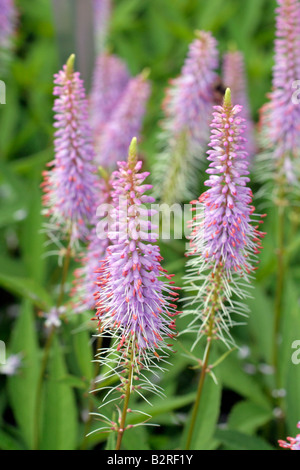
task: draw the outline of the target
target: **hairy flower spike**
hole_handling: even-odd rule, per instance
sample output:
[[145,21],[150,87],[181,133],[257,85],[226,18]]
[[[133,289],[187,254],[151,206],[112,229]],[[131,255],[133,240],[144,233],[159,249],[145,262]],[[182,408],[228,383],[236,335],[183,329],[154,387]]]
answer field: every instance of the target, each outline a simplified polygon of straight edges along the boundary
[[145,113],[147,103],[150,93],[150,86],[146,73],[142,73],[129,81],[126,88],[123,93],[111,116],[110,120],[104,128],[102,134],[99,134],[96,140],[96,155],[97,163],[106,168],[114,168],[119,160],[123,160],[127,152],[132,136],[139,135],[142,125],[143,118]]
[[62,232],[70,241],[72,246],[79,240],[85,240],[88,233],[88,229],[95,203],[95,194],[97,186],[97,179],[92,161],[94,157],[90,128],[88,124],[87,102],[82,81],[79,74],[73,70],[74,64],[74,56],[71,56],[67,63],[55,77],[54,95],[57,96],[54,106],[55,116],[55,159],[47,165],[52,168],[44,173],[44,181],[42,185],[45,193],[43,200],[45,208],[44,212],[50,219],[49,227]]
[[[292,450],[300,450],[300,434],[298,434],[295,438],[289,437],[288,436],[287,441],[280,440],[278,441],[280,446],[280,447]],[[299,430],[300,428],[300,421],[299,421],[297,426]]]
[[209,118],[211,114],[214,98],[213,88],[217,78],[216,70],[218,63],[217,41],[208,32],[198,31],[195,40],[191,43],[187,57],[179,77],[171,81],[163,104],[164,118],[162,125],[161,141],[163,149],[157,158],[157,165],[155,171],[156,186],[158,190],[158,196],[165,202],[171,203],[192,197],[196,185],[198,165],[202,161],[209,138]]
[[160,278],[170,278],[165,273],[160,264],[162,259],[158,246],[154,244],[158,235],[151,232],[154,228],[150,220],[151,212],[143,204],[154,202],[152,198],[144,194],[151,186],[143,183],[148,173],[141,173],[142,162],[137,161],[136,138],[131,143],[128,162],[118,162],[118,169],[113,175],[111,182],[113,188],[112,195],[114,207],[115,228],[109,234],[112,244],[107,250],[108,254],[105,263],[100,270],[98,300],[98,315],[102,329],[107,330],[111,329],[119,331],[122,339],[121,346],[126,345],[131,337],[136,343],[142,358],[148,349],[155,354],[155,349],[164,349],[166,336],[173,337],[174,321],[170,319],[176,314],[176,307],[173,299],[177,297],[176,288]]
[[300,4],[298,0],[277,0],[278,5],[276,12],[275,64],[273,68],[273,85],[272,92],[269,94],[270,100],[261,110],[261,118],[260,122],[262,145],[264,150],[271,153],[272,165],[275,167],[281,165],[287,178],[290,183],[295,181],[294,169],[295,165],[299,166],[300,138],[300,109],[298,99],[295,95],[295,87],[300,75],[300,60],[299,56],[300,40]]
[[247,89],[245,73],[244,58],[242,53],[238,51],[230,52],[224,55],[223,68],[223,81],[226,87],[231,89],[233,104],[238,104],[242,106],[241,116],[246,120],[247,126],[245,136],[247,140],[246,144],[246,150],[251,160],[256,151],[256,147],[254,139],[254,128],[251,116],[247,94]]
[[245,120],[240,117],[241,109],[239,105],[233,106],[231,102],[231,93],[227,88],[223,106],[216,106],[213,115],[211,141],[209,145],[212,149],[207,152],[210,164],[207,170],[209,177],[205,184],[211,188],[203,193],[196,204],[196,215],[194,216],[190,244],[187,282],[190,286],[186,290],[193,291],[200,282],[199,292],[196,298],[190,298],[191,303],[199,302],[198,312],[203,321],[203,326],[199,333],[199,337],[209,329],[209,336],[221,338],[226,342],[226,336],[230,338],[229,327],[233,325],[230,316],[230,311],[235,311],[245,314],[245,308],[239,303],[234,304],[231,298],[234,291],[241,298],[248,297],[243,288],[245,281],[249,281],[251,272],[255,269],[256,255],[260,252],[261,246],[260,239],[264,234],[258,230],[260,224],[252,226],[255,221],[251,190],[246,186],[249,181],[248,174],[248,156],[244,149],[245,141],[243,134],[245,130]]

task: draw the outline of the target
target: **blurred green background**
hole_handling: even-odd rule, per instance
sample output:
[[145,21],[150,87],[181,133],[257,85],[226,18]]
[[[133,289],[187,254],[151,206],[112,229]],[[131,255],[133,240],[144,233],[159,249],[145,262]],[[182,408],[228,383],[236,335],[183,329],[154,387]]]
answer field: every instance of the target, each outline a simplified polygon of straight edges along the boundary
[[[7,343],[9,353],[24,352],[25,367],[20,375],[8,379],[0,375],[0,448],[31,448],[33,441],[34,404],[36,383],[45,335],[38,312],[49,308],[60,274],[56,258],[45,258],[45,236],[42,232],[41,199],[40,185],[42,169],[53,156],[53,105],[52,88],[53,74],[60,69],[62,45],[57,38],[51,0],[19,0],[17,4],[20,14],[14,57],[5,78],[7,85],[7,104],[0,107],[0,293],[0,338]],[[153,88],[144,126],[142,148],[150,168],[155,154],[158,126],[161,115],[161,103],[168,80],[179,73],[195,29],[210,30],[219,41],[220,55],[233,43],[245,54],[251,107],[255,121],[270,89],[273,60],[274,16],[275,0],[115,0],[108,42],[109,48],[125,60],[133,75],[148,67]],[[239,345],[248,345],[243,354],[234,353],[218,368],[219,386],[208,380],[198,427],[196,448],[270,449],[276,442],[273,399],[270,393],[271,383],[266,364],[270,361],[273,299],[276,264],[274,257],[276,228],[271,208],[267,226],[268,234],[255,288],[255,300],[248,300],[252,311],[248,327],[236,328],[235,333]],[[54,344],[44,402],[41,447],[47,449],[80,448],[84,433],[83,415],[87,409],[87,384],[91,374],[92,347],[89,341],[92,332],[82,328],[83,320],[77,317],[64,326],[59,339],[62,349]],[[139,428],[128,431],[124,438],[125,449],[159,449],[180,447],[184,423],[195,395],[198,371],[190,368],[191,360],[183,354],[190,344],[189,338],[176,347],[179,351],[162,383],[168,400],[155,400],[151,413],[161,426],[158,430]],[[291,344],[300,330],[298,290],[300,275],[297,258],[291,248],[293,263],[288,275],[285,303],[284,339],[281,345],[281,386],[288,390],[284,405],[287,415],[281,431],[293,433],[300,416],[300,369],[290,363]],[[184,243],[176,241],[171,244],[163,243],[161,248],[168,270],[176,273],[176,283],[181,284],[184,271]],[[88,447],[103,446],[103,435],[96,435],[88,442]],[[150,408],[143,404],[142,408],[148,412]],[[185,325],[178,322],[179,329]]]

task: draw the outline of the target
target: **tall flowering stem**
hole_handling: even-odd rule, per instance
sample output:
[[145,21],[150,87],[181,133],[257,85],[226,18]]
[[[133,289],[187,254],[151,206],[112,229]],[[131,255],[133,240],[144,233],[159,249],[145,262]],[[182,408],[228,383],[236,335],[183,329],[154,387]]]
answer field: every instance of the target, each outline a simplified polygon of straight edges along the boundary
[[[187,255],[189,257],[185,291],[193,293],[187,299],[187,305],[191,307],[185,311],[184,315],[194,315],[186,332],[197,333],[193,347],[206,336],[206,343],[198,389],[187,440],[186,449],[191,446],[197,413],[206,376],[211,369],[209,363],[212,341],[222,340],[229,349],[235,345],[230,330],[236,323],[231,318],[232,313],[243,315],[247,315],[247,308],[241,301],[249,296],[246,288],[251,279],[251,275],[256,268],[257,256],[261,248],[261,238],[265,234],[258,229],[262,219],[254,214],[255,209],[252,205],[252,192],[248,186],[248,156],[245,150],[245,120],[240,115],[242,110],[241,106],[232,104],[230,90],[226,89],[223,106],[216,106],[213,115],[211,138],[210,145],[211,149],[207,152],[210,163],[207,173],[209,177],[205,184],[211,188],[200,196],[199,201],[192,201],[196,212],[193,218],[190,240],[190,248]],[[235,301],[234,296],[240,299]]]
[[94,14],[94,27],[95,39],[96,51],[99,53],[103,51],[105,47],[110,21],[112,7],[111,0],[93,0]]
[[44,180],[42,184],[45,194],[43,200],[45,208],[44,213],[49,219],[48,229],[49,235],[53,238],[52,233],[58,233],[68,239],[73,247],[81,240],[85,241],[89,231],[89,227],[95,202],[95,197],[97,186],[97,178],[93,163],[94,155],[91,130],[88,123],[88,106],[82,81],[79,74],[74,71],[74,55],[72,55],[65,66],[55,77],[54,95],[57,96],[54,106],[55,116],[55,159],[47,165],[52,168],[44,173]]
[[163,104],[164,117],[161,125],[162,131],[160,138],[162,150],[157,157],[155,172],[157,195],[165,202],[170,204],[188,199],[195,195],[195,188],[197,184],[197,176],[200,162],[203,161],[209,138],[209,119],[214,101],[213,87],[217,79],[216,69],[218,65],[218,59],[217,42],[209,32],[197,31],[195,40],[191,44],[184,64],[179,77],[171,81]]
[[14,0],[0,0],[0,71],[2,75],[5,72],[5,68],[8,56],[11,50],[13,37],[15,31],[17,20],[17,12]]
[[108,396],[117,396],[111,400],[124,401],[122,412],[117,405],[119,413],[118,423],[112,423],[109,419],[99,415],[108,425],[103,429],[116,431],[118,435],[117,448],[120,447],[124,431],[128,428],[125,424],[130,396],[135,392],[143,397],[142,390],[149,390],[160,395],[161,390],[148,379],[146,372],[150,370],[155,374],[155,369],[164,370],[161,365],[165,362],[167,351],[173,347],[168,342],[176,336],[174,318],[177,314],[175,302],[178,296],[178,289],[174,285],[172,278],[161,266],[162,258],[158,247],[155,243],[157,238],[150,218],[155,213],[144,204],[153,203],[154,199],[144,193],[152,187],[143,183],[149,173],[141,172],[142,162],[137,160],[137,143],[135,137],[130,145],[128,161],[118,162],[118,170],[114,172],[111,179],[114,222],[109,233],[111,244],[108,248],[106,258],[101,260],[99,269],[98,290],[96,294],[98,327],[101,335],[110,338],[112,345],[110,349],[102,349],[98,355],[98,360],[108,367],[109,372],[102,380],[118,374],[121,383],[108,391]]
[[276,253],[277,257],[277,279],[275,305],[275,313],[273,335],[273,343],[272,364],[275,370],[275,377],[277,389],[281,387],[278,368],[279,346],[279,337],[282,315],[285,271],[286,267],[285,247],[287,242],[287,218],[289,207],[292,207],[291,217],[299,220],[298,201],[294,200],[299,198],[300,166],[300,109],[298,101],[295,97],[295,87],[300,76],[300,61],[299,57],[300,37],[300,2],[296,0],[277,0],[276,19],[275,62],[273,69],[272,91],[269,95],[270,101],[261,109],[260,131],[262,150],[258,163],[258,172],[263,175],[263,181],[266,193],[271,194],[274,202],[278,208],[277,221],[277,228],[278,236]]

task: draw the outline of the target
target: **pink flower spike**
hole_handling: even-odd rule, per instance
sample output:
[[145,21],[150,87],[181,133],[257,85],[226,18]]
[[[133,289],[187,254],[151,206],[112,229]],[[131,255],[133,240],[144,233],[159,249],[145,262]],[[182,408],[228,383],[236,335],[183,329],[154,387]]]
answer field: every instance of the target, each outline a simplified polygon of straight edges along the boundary
[[44,173],[44,181],[42,185],[45,193],[43,200],[45,208],[44,213],[49,219],[49,229],[60,232],[65,238],[69,239],[72,247],[79,240],[86,240],[89,231],[88,227],[95,207],[95,194],[97,187],[97,178],[93,164],[94,154],[92,143],[91,131],[88,122],[87,102],[83,85],[79,73],[74,72],[74,56],[71,56],[67,63],[55,77],[54,95],[56,96],[54,107],[55,115],[55,159],[48,165],[52,168]]

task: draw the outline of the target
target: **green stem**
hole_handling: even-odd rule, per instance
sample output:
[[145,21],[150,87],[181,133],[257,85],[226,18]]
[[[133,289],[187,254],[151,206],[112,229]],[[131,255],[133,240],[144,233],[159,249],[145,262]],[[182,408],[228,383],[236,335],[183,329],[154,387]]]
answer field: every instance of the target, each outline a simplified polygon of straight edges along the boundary
[[118,432],[117,442],[116,446],[116,450],[120,450],[121,444],[125,429],[126,418],[127,416],[128,408],[131,392],[131,387],[133,372],[133,365],[134,349],[134,345],[132,342],[132,346],[131,357],[128,366],[128,382],[126,387],[126,391],[125,393],[123,410],[119,427]]
[[188,434],[185,450],[189,450],[191,445],[194,430],[196,422],[198,410],[202,394],[202,392],[206,376],[207,371],[210,352],[212,343],[211,338],[207,338],[207,344],[203,363],[199,381],[196,399],[194,405],[192,415],[191,422]]
[[277,281],[276,286],[275,309],[274,325],[273,336],[273,343],[272,364],[274,368],[276,380],[276,387],[277,385],[279,388],[280,382],[278,370],[278,343],[282,313],[282,302],[284,286],[284,273],[285,269],[284,254],[284,235],[285,213],[284,207],[282,204],[278,209],[278,237],[277,260]]
[[[52,326],[45,345],[40,372],[37,385],[35,405],[34,421],[33,444],[33,449],[37,451],[39,447],[40,415],[42,399],[43,384],[48,362],[50,352],[54,337],[55,337],[56,327]],[[64,295],[64,289],[68,271],[70,263],[71,253],[71,248],[69,243],[64,260],[62,272],[62,278],[60,287],[60,291],[57,302],[56,309],[60,307],[62,303]]]
[[[93,419],[91,414],[94,410],[94,402],[93,395],[97,392],[95,392],[90,395],[88,403],[89,403],[89,416],[85,424],[84,431],[84,436],[83,441],[81,446],[81,450],[85,450],[87,449],[88,441],[88,436]],[[101,365],[100,366],[100,361],[95,362],[94,376],[94,380],[93,380],[91,385],[91,389],[94,390],[96,386],[96,380],[99,374]],[[103,340],[102,336],[98,336],[96,350],[98,351],[101,349],[102,345],[102,340]]]
[[208,369],[209,363],[209,359],[214,333],[215,318],[218,308],[218,304],[220,284],[221,279],[220,274],[220,268],[218,268],[215,273],[212,277],[212,281],[214,284],[211,294],[211,309],[207,334],[207,338],[205,351],[204,356],[202,363],[202,368],[199,380],[196,398],[193,408],[191,420],[185,450],[189,450],[191,445],[195,426],[203,389]]

